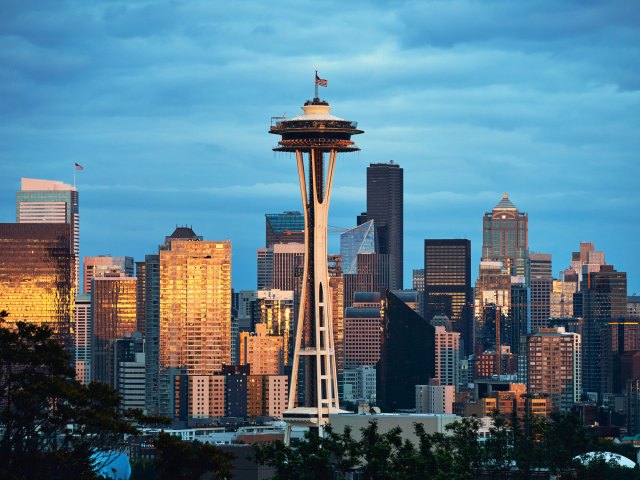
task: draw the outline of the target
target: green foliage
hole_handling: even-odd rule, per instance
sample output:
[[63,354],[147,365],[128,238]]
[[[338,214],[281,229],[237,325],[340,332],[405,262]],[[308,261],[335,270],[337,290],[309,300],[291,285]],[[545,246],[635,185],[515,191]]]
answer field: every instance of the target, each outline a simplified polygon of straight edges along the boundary
[[157,476],[151,477],[160,480],[198,479],[205,474],[212,474],[214,479],[221,479],[230,478],[232,474],[232,466],[231,462],[234,457],[232,454],[224,452],[215,446],[196,441],[192,442],[186,442],[172,435],[160,433],[155,443],[158,453],[155,467]]
[[[69,366],[69,357],[60,344],[53,339],[50,328],[17,321],[13,330],[0,325],[0,423],[2,427],[0,439],[0,478],[13,479],[54,478],[95,478],[94,467],[91,457],[92,452],[118,448],[123,440],[123,434],[135,434],[136,430],[118,410],[119,398],[116,392],[108,386],[100,384],[82,385],[74,380],[74,371]],[[3,311],[0,315],[0,321],[7,317],[7,313]]]
[[325,438],[307,435],[303,441],[293,441],[290,447],[280,442],[270,446],[255,446],[257,463],[276,467],[276,479],[345,479],[349,471],[358,471],[363,480],[415,480],[428,478],[432,480],[472,480],[481,476],[488,478],[531,479],[539,468],[554,473],[562,473],[564,478],[579,480],[611,478],[640,480],[640,469],[624,469],[611,462],[599,460],[584,466],[573,460],[575,456],[589,451],[606,449],[621,454],[630,453],[610,443],[603,444],[593,440],[574,415],[556,415],[548,419],[537,416],[525,417],[522,423],[515,415],[508,421],[496,412],[492,415],[493,422],[488,439],[478,441],[480,422],[477,418],[464,418],[447,426],[447,433],[427,434],[421,424],[414,424],[415,433],[418,438],[417,446],[402,438],[400,427],[382,434],[374,420],[361,430],[361,441],[354,441],[348,428],[343,434],[337,434],[329,428]]

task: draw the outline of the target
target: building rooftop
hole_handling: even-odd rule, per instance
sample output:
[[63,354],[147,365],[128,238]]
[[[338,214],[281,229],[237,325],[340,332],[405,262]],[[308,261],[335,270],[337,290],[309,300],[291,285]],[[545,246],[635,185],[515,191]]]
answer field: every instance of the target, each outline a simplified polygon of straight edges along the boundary
[[372,318],[380,319],[380,308],[362,307],[347,307],[345,310],[345,318],[354,319],[352,318],[374,319]]
[[508,197],[508,194],[505,192],[503,195],[503,197],[494,208],[494,210],[517,210],[517,208],[511,201]]

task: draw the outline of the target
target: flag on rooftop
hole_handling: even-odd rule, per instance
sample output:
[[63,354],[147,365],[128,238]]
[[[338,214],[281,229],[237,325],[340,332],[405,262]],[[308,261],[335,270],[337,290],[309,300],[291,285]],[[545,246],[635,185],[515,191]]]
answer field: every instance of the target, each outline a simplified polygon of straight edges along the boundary
[[315,84],[324,87],[328,87],[328,80],[320,78],[317,73],[317,71],[316,70],[315,83]]
[[74,169],[79,171],[84,170],[84,167],[77,163],[74,164]]

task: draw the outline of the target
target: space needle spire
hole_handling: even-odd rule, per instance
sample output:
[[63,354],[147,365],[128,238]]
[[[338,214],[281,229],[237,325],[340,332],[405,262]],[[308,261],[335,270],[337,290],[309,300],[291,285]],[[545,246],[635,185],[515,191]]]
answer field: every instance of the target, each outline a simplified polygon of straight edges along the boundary
[[[334,116],[329,112],[332,108],[327,102],[318,98],[317,86],[327,86],[327,81],[318,77],[316,72],[316,97],[302,106],[303,114],[290,119],[283,119],[272,124],[269,133],[282,136],[277,146],[273,150],[277,152],[293,152],[296,156],[305,223],[305,251],[303,277],[300,306],[297,320],[292,375],[287,409],[284,413],[284,419],[287,424],[287,434],[285,440],[289,440],[292,426],[301,426],[316,429],[320,435],[331,413],[340,413],[332,321],[332,305],[327,262],[327,235],[329,206],[337,154],[360,150],[351,139],[352,135],[364,133],[357,129],[357,123]],[[304,391],[298,393],[299,383]],[[301,372],[303,381],[299,382]]]

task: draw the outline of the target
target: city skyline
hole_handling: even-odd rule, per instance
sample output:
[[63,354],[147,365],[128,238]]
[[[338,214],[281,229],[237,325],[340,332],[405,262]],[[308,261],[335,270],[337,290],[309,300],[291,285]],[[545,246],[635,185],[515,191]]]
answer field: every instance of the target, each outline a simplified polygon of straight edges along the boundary
[[[264,214],[300,209],[292,158],[270,155],[269,118],[295,98],[312,97],[314,67],[330,84],[321,94],[349,118],[357,118],[368,134],[360,143],[364,152],[338,165],[329,225],[352,229],[357,214],[366,209],[366,169],[369,164],[394,160],[405,170],[404,284],[410,285],[411,269],[421,267],[424,238],[469,238],[472,250],[472,282],[478,276],[483,214],[492,209],[506,190],[516,206],[529,214],[530,251],[553,253],[553,275],[567,267],[580,241],[592,241],[618,271],[628,272],[629,294],[640,293],[640,259],[634,252],[640,227],[634,222],[640,203],[634,184],[639,172],[638,75],[631,67],[640,45],[637,12],[628,1],[597,5],[539,3],[535,6],[509,2],[482,6],[459,2],[460,13],[446,4],[379,6],[356,4],[336,9],[311,4],[300,18],[286,6],[273,6],[274,20],[267,23],[248,5],[233,13],[227,8],[193,1],[176,6],[102,6],[77,1],[33,10],[19,2],[8,8],[0,30],[0,39],[11,54],[0,63],[3,124],[0,128],[0,222],[15,221],[15,195],[22,177],[72,182],[74,161],[86,168],[76,176],[81,202],[81,257],[110,254],[143,260],[176,225],[191,225],[207,239],[232,240],[234,289],[255,288],[255,250],[263,245]],[[338,252],[338,233],[330,239],[330,252]],[[288,29],[304,17],[309,29]],[[358,28],[344,29],[346,23],[357,20]],[[234,48],[215,48],[224,42]]]

